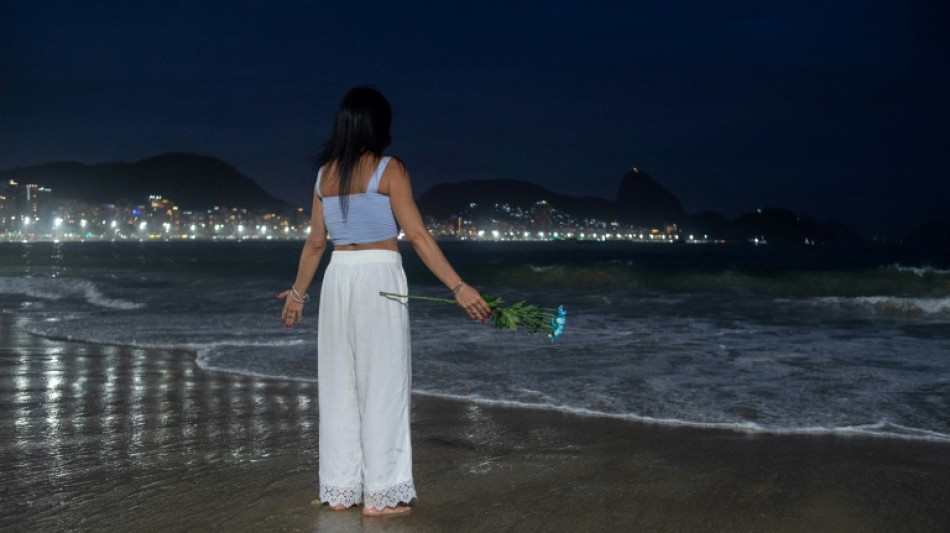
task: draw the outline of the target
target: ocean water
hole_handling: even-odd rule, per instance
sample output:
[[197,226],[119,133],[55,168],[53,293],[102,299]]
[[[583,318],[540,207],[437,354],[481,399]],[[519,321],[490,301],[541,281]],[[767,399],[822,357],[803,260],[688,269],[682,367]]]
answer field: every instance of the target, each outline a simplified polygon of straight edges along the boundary
[[[674,424],[728,428],[775,433],[839,433],[950,441],[950,254],[889,249],[830,250],[817,247],[552,243],[444,243],[443,250],[466,280],[479,289],[513,302],[522,299],[545,306],[565,305],[569,312],[566,333],[554,344],[545,337],[494,330],[489,324],[473,323],[451,304],[411,302],[414,389],[421,393]],[[196,351],[199,364],[207,369],[299,380],[316,380],[316,304],[307,307],[302,328],[286,329],[279,321],[281,303],[274,295],[289,286],[295,274],[301,242],[0,243],[0,310],[15,315],[17,327],[45,337],[147,347],[187,347]],[[445,297],[446,292],[408,247],[403,255],[412,293]]]

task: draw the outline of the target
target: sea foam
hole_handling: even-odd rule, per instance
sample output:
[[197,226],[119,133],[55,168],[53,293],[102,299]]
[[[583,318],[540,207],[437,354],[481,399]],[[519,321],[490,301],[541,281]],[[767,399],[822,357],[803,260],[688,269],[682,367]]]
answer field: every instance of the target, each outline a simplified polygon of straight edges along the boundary
[[815,299],[820,303],[841,307],[853,307],[871,310],[887,315],[896,316],[912,316],[950,313],[950,297],[934,298],[916,298],[889,296],[861,296],[859,297],[828,297]]
[[105,296],[95,283],[87,280],[61,277],[49,278],[25,277],[0,277],[0,294],[20,295],[32,298],[55,300],[74,298],[80,298],[98,307],[122,310],[129,310],[140,309],[144,304]]

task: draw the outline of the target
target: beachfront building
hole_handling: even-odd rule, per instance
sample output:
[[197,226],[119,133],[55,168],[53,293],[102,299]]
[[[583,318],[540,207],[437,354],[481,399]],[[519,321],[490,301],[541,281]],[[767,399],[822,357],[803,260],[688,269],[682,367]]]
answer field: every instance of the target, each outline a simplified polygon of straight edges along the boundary
[[34,184],[22,184],[11,179],[3,187],[0,202],[0,221],[4,235],[22,238],[43,238],[50,234],[54,220],[50,189]]

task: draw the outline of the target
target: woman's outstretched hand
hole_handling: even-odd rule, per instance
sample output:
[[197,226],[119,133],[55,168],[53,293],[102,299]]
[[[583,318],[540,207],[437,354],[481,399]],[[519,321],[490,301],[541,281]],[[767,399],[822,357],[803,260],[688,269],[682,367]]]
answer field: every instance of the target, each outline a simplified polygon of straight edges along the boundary
[[483,321],[491,316],[491,309],[477,290],[464,283],[455,295],[456,300],[459,304],[473,320],[479,320]]
[[295,324],[300,325],[301,323],[304,304],[296,302],[290,297],[291,291],[289,290],[277,294],[277,298],[285,299],[285,303],[281,315],[281,323],[285,325],[287,328],[291,328]]

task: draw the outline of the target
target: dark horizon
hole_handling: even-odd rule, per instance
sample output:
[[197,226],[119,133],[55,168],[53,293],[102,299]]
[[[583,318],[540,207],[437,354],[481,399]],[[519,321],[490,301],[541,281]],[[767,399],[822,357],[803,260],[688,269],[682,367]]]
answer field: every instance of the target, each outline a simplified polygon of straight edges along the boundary
[[518,179],[567,195],[615,198],[621,177],[633,167],[644,169],[681,200],[687,212],[718,211],[731,218],[760,207],[777,206],[820,220],[836,218],[863,234],[899,235],[930,219],[944,218],[950,187],[942,161],[950,75],[942,66],[949,45],[943,26],[949,7],[936,3],[882,6],[850,1],[777,7],[742,1],[727,6],[601,3],[582,6],[491,2],[474,6],[399,6],[373,2],[356,6],[319,6],[295,2],[265,4],[64,2],[45,0],[0,8],[0,58],[4,65],[0,86],[0,169],[66,160],[86,162],[133,161],[168,152],[199,153],[227,161],[276,196],[297,204],[309,202],[309,158],[323,141],[339,99],[349,86],[371,82],[388,96],[395,112],[391,153],[406,161],[417,195],[435,185],[477,179]]

